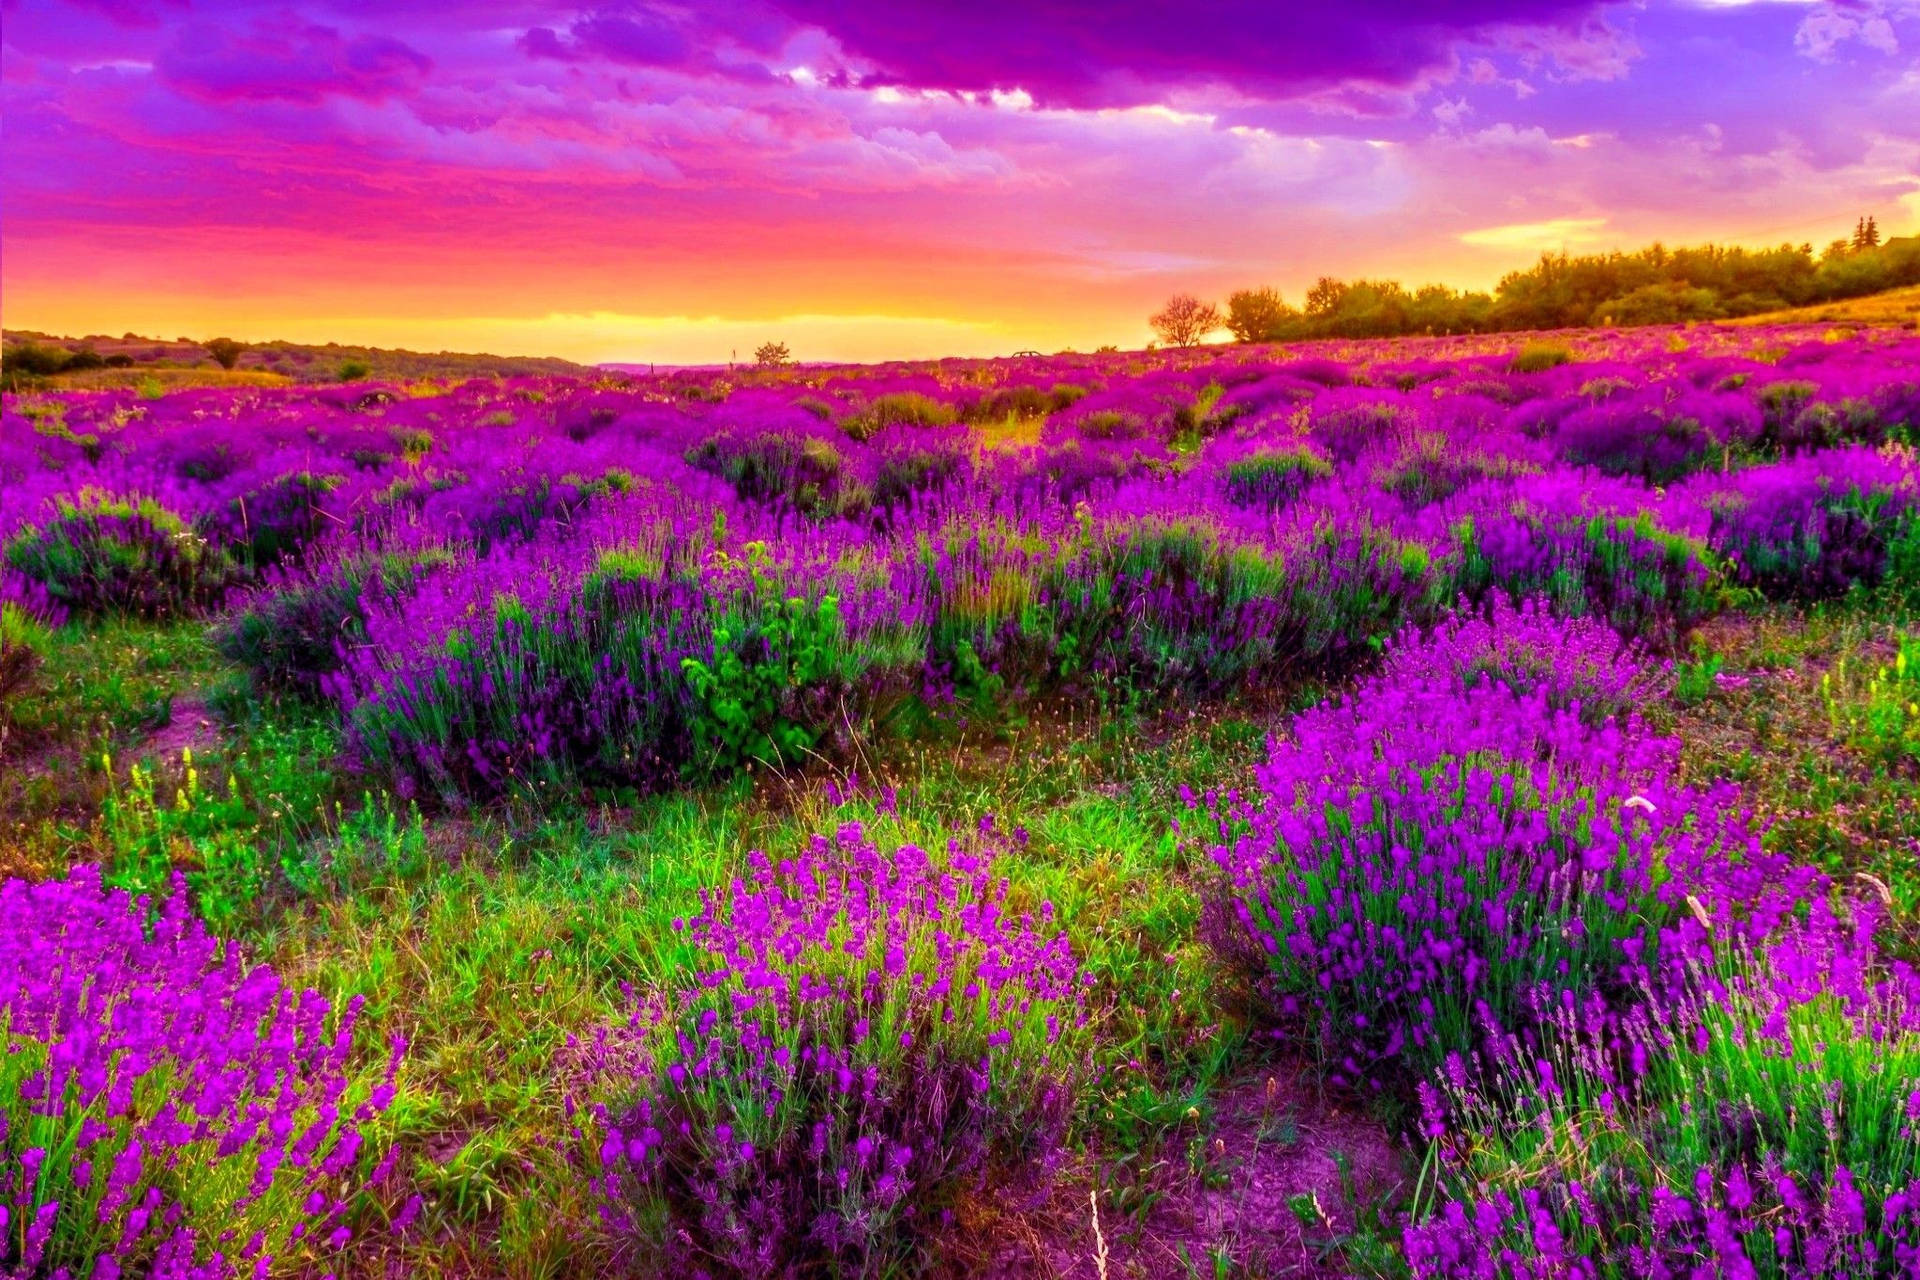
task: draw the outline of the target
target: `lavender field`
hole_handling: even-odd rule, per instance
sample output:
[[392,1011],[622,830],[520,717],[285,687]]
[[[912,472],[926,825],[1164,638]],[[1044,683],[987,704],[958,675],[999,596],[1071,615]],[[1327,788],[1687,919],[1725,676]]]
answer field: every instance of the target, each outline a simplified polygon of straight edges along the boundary
[[1855,1276],[1920,1274],[1920,637],[1920,334],[1694,326],[625,376],[8,394],[0,437],[0,1268],[16,1276]]

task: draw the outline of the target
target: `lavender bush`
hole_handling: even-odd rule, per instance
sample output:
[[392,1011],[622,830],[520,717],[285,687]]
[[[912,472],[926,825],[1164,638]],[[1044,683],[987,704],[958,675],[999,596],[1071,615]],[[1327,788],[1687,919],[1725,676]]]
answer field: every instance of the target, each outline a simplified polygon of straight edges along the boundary
[[71,502],[62,501],[55,517],[39,529],[18,534],[5,545],[5,563],[15,573],[38,585],[59,608],[81,614],[121,613],[150,618],[188,614],[218,601],[233,576],[224,554],[205,543],[180,516],[147,498],[122,499],[87,491]]
[[757,853],[747,876],[708,900],[685,929],[702,957],[697,984],[662,1003],[640,1005],[629,1027],[608,1029],[586,1050],[599,1087],[614,1098],[596,1107],[597,1159],[609,1222],[639,1247],[697,1275],[777,1276],[824,1270],[859,1276],[886,1274],[933,1228],[955,1189],[996,1161],[1042,1181],[1055,1164],[1086,1044],[1083,980],[1048,903],[1034,915],[1012,913],[990,853],[956,841],[941,859],[909,845],[883,851],[856,825],[777,863]]
[[396,1044],[383,1081],[354,1068],[353,1031],[358,1002],[338,1012],[312,992],[294,993],[189,918],[180,886],[150,920],[148,900],[104,890],[93,870],[82,868],[62,882],[0,884],[0,1098],[0,1262],[12,1275],[222,1277],[315,1265],[346,1242],[343,1214],[362,1189],[386,1176],[367,1142],[369,1123],[388,1105],[402,1045]]
[[[1595,645],[1590,624],[1559,628],[1529,611],[1533,643],[1477,644],[1472,627],[1451,627],[1433,644],[1410,649],[1352,696],[1302,716],[1257,775],[1258,796],[1225,798],[1216,813],[1223,839],[1212,854],[1229,879],[1230,897],[1219,940],[1230,955],[1258,966],[1279,1018],[1306,1026],[1332,1076],[1352,1085],[1408,1086],[1449,1054],[1494,1034],[1526,1032],[1559,997],[1613,1004],[1624,996],[1623,975],[1687,906],[1689,887],[1708,874],[1753,888],[1782,881],[1729,786],[1699,793],[1672,783],[1679,743],[1646,735],[1632,716],[1595,723],[1581,715],[1579,692],[1632,689],[1636,663],[1617,641]],[[1527,659],[1567,654],[1567,666],[1541,677]]]

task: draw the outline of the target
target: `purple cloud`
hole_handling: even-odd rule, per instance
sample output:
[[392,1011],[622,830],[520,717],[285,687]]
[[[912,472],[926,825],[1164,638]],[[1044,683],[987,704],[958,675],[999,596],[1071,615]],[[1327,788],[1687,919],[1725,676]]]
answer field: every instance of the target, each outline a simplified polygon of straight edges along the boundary
[[213,102],[274,101],[313,104],[335,96],[374,102],[416,91],[434,66],[431,59],[396,38],[366,35],[348,38],[335,29],[289,18],[284,24],[259,19],[245,36],[211,25],[192,27],[154,61],[155,72],[187,96]]
[[568,32],[570,39],[563,39],[552,28],[538,27],[525,32],[520,46],[532,56],[569,60],[599,58],[622,64],[646,67],[669,67],[683,65],[693,50],[687,34],[674,24],[649,12],[635,15],[597,15],[573,23]]
[[1162,101],[1168,91],[1221,87],[1255,99],[1287,99],[1348,84],[1405,89],[1453,67],[1457,45],[1514,31],[1579,32],[1603,6],[1595,0],[1456,0],[1420,5],[1371,0],[1315,5],[1274,4],[1269,0],[1183,5],[1150,0],[1118,0],[1091,14],[1081,6],[1013,0],[945,0],[906,8],[892,3],[847,4],[834,0],[781,0],[784,11],[830,32],[848,53],[876,67],[875,82],[968,92],[1023,89],[1045,106],[1110,107]]

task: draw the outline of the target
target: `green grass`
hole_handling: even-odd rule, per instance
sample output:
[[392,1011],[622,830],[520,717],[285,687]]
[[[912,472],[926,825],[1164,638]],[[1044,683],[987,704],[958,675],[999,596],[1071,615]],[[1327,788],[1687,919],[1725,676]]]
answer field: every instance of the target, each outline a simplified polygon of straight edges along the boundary
[[1887,900],[1894,910],[1890,928],[1902,953],[1920,957],[1920,792],[1915,764],[1904,748],[1910,711],[1897,686],[1907,677],[1888,676],[1907,637],[1905,607],[1885,594],[1865,596],[1805,613],[1773,609],[1723,620],[1703,632],[1697,664],[1718,664],[1717,679],[1709,689],[1694,672],[1682,671],[1681,687],[1693,696],[1671,725],[1686,744],[1682,760],[1692,782],[1726,778],[1738,783],[1758,812],[1770,820],[1769,846]]
[[163,727],[169,722],[175,701],[210,694],[218,680],[235,669],[215,652],[203,621],[189,620],[156,625],[123,619],[108,619],[95,624],[73,624],[50,632],[31,694],[20,696],[10,709],[16,730],[25,735],[42,735],[89,745]]
[[[1192,1136],[1188,1115],[1240,1061],[1239,999],[1198,938],[1202,853],[1169,830],[1184,810],[1176,782],[1239,783],[1268,726],[1258,719],[1200,718],[1174,728],[1042,719],[1037,726],[917,748],[846,804],[831,805],[818,784],[763,769],[727,788],[679,792],[624,809],[541,819],[504,810],[482,819],[422,818],[382,797],[343,806],[306,844],[306,896],[266,895],[241,932],[290,979],[337,999],[365,996],[361,1037],[371,1056],[396,1033],[411,1041],[385,1131],[403,1147],[399,1178],[380,1202],[362,1206],[359,1248],[425,1272],[551,1276],[590,1273],[613,1265],[613,1244],[599,1229],[565,1104],[579,1083],[568,1039],[626,1018],[627,994],[679,983],[695,957],[670,922],[697,910],[701,890],[726,883],[754,848],[776,853],[850,819],[867,823],[882,843],[909,840],[934,849],[990,812],[1005,845],[1010,910],[1051,900],[1097,985],[1093,1002],[1099,1083],[1083,1098],[1079,1140],[1148,1181],[1166,1176],[1166,1153]],[[415,1192],[426,1200],[420,1225],[398,1243],[379,1228]]]

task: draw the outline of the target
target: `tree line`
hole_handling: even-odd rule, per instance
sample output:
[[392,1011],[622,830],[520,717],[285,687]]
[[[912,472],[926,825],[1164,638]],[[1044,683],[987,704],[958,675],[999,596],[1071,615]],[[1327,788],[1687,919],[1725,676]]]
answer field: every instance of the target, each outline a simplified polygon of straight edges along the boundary
[[1658,243],[1636,251],[1586,255],[1544,254],[1533,266],[1507,274],[1492,292],[1456,290],[1436,283],[1411,289],[1395,281],[1320,277],[1295,307],[1269,286],[1232,292],[1224,308],[1188,295],[1178,295],[1149,320],[1163,344],[1190,346],[1223,327],[1241,342],[1498,332],[1514,330],[1647,325],[1732,318],[1867,295],[1920,282],[1920,235],[1883,241],[1874,218],[1860,218],[1851,236],[1835,240],[1817,254],[1811,243],[1757,250],[1723,245],[1671,248]]

